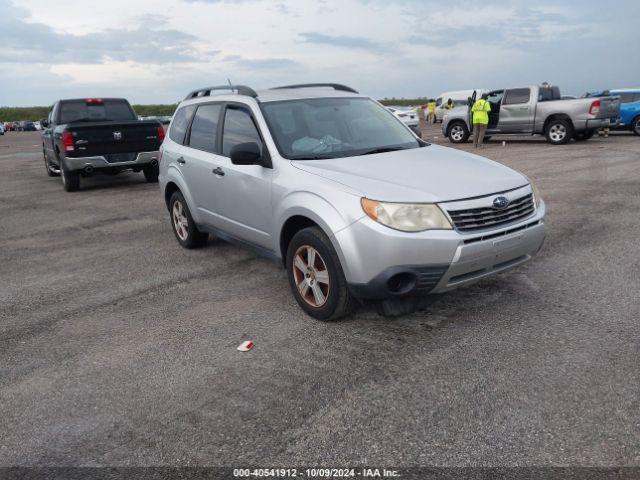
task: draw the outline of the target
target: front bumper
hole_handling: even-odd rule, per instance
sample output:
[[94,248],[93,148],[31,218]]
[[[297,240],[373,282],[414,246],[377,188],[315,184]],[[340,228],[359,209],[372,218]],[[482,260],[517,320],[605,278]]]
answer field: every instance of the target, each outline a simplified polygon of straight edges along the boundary
[[383,226],[366,217],[335,235],[340,248],[346,277],[352,292],[358,298],[381,299],[443,292],[476,282],[490,275],[508,270],[529,261],[540,250],[546,235],[544,220],[545,206],[542,201],[534,214],[520,222],[484,233],[464,234],[454,231],[434,231],[411,234],[396,231]]
[[130,168],[138,166],[142,167],[155,162],[157,163],[159,158],[159,154],[158,150],[153,152],[142,152],[138,153],[135,159],[131,161],[115,162],[110,162],[103,156],[79,157],[64,158],[65,165],[69,171],[83,170],[88,167],[94,170],[105,168],[118,167],[122,168],[123,167]]

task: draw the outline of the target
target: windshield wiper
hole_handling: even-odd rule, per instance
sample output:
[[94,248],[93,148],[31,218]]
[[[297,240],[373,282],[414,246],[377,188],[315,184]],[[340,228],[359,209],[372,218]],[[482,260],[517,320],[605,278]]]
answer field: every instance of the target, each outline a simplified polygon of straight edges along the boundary
[[358,154],[358,156],[374,154],[391,152],[395,151],[404,150],[408,148],[400,147],[380,147],[370,150],[366,151],[362,153]]
[[333,157],[315,155],[315,156],[310,155],[308,156],[301,156],[291,157],[291,160],[316,160],[329,159]]

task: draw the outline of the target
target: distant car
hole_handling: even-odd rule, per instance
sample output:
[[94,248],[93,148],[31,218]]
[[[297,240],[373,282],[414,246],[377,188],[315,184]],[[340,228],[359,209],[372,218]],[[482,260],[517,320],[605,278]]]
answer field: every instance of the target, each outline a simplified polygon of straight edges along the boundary
[[161,122],[162,125],[169,125],[172,119],[172,116],[162,116],[157,119]]
[[21,129],[21,130],[25,132],[30,131],[37,131],[34,122],[26,121],[27,122],[22,122]]
[[610,95],[616,96],[620,98],[620,121],[615,127],[616,130],[629,130],[635,134],[640,136],[640,88],[627,88],[623,89],[616,89],[585,93],[584,97],[598,97]]
[[35,123],[34,121],[34,125],[36,129],[36,130],[41,131],[42,129],[42,127],[40,121],[36,121]]
[[0,123],[0,135],[4,135],[5,132],[4,125]]
[[13,126],[11,122],[4,122],[3,127],[4,131],[7,132],[12,131]]
[[421,132],[419,130],[419,122],[417,112],[414,110],[405,110],[394,107],[385,107],[413,131],[420,136]]

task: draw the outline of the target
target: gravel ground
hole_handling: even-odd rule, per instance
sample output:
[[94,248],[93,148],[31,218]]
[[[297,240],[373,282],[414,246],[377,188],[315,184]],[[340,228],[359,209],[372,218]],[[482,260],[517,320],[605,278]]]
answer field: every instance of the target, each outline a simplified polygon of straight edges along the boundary
[[[284,271],[269,261],[218,240],[199,251],[186,251],[177,245],[158,186],[146,184],[141,173],[91,179],[79,193],[64,193],[59,179],[45,176],[38,133],[10,133],[0,138],[0,272],[0,465],[133,466],[169,465],[266,466],[371,464],[395,466],[524,465],[640,465],[640,317],[639,286],[640,138],[625,134],[559,147],[548,146],[542,138],[493,138],[480,153],[525,173],[537,183],[548,206],[549,237],[538,258],[517,270],[438,297],[427,311],[395,319],[382,318],[368,308],[339,323],[322,324],[303,315],[290,294]],[[248,338],[257,344],[250,353],[238,353],[235,347]],[[424,138],[443,143],[439,127],[429,127]]]

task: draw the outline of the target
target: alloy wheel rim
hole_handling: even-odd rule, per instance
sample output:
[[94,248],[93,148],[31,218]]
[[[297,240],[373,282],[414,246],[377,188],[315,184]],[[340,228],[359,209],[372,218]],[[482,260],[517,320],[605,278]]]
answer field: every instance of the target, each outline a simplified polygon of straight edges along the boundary
[[462,127],[458,126],[454,126],[452,129],[451,134],[452,138],[457,141],[461,140],[463,136],[463,131]]
[[634,128],[636,133],[640,134],[640,119],[637,119],[635,122]]
[[553,125],[550,129],[550,137],[555,141],[562,141],[566,136],[567,131],[564,125],[556,124],[557,125]]
[[300,295],[305,302],[309,305],[316,308],[322,307],[328,300],[330,288],[330,284],[329,273],[324,260],[318,251],[309,245],[304,245],[298,248],[294,256],[292,269],[296,286]]
[[188,222],[184,208],[180,201],[176,201],[173,206],[172,213],[173,222],[176,233],[181,240],[185,242],[188,237],[189,232],[188,229]]

